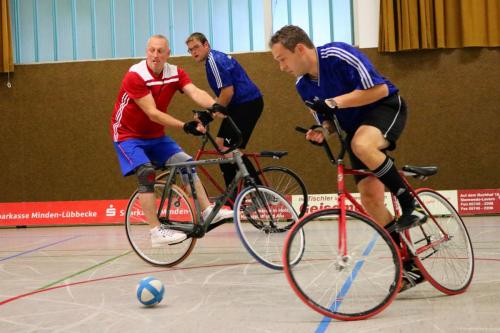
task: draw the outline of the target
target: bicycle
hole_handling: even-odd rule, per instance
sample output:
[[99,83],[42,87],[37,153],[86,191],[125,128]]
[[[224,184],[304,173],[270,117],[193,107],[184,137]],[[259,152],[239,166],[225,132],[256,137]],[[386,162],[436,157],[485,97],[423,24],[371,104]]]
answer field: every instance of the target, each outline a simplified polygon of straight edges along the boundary
[[[289,154],[287,151],[263,151],[259,152],[244,152],[243,155],[251,159],[256,169],[260,184],[273,189],[290,199],[295,196],[300,205],[298,211],[298,218],[303,217],[307,210],[308,196],[306,187],[300,176],[295,172],[289,168],[282,166],[267,166],[263,168],[260,162],[260,158],[265,158],[280,159]],[[203,136],[201,146],[197,151],[194,160],[199,160],[204,156],[221,156],[220,151],[213,149],[205,149],[208,142],[208,137]],[[218,191],[219,197],[224,193],[225,189],[209,172],[204,166],[200,165],[197,168],[213,186]],[[243,182],[240,181],[237,187],[237,194],[240,193],[244,186]],[[234,199],[230,197],[227,202],[234,206]],[[168,171],[159,175],[159,178],[167,177]],[[211,201],[215,201],[218,197],[211,197]]]
[[[401,173],[406,184],[428,217],[424,224],[399,233],[402,243],[396,244],[384,228],[378,225],[347,190],[344,183],[344,175],[360,175],[373,176],[370,171],[345,168],[343,159],[346,149],[346,143],[335,115],[331,119],[341,145],[338,156],[334,157],[326,140],[322,145],[331,163],[337,167],[338,208],[324,209],[306,216],[297,222],[289,233],[284,245],[283,256],[284,270],[290,285],[299,298],[312,309],[328,317],[340,320],[356,320],[368,318],[381,312],[392,302],[400,290],[402,281],[403,264],[412,260],[419,269],[426,281],[445,294],[452,295],[462,293],[467,289],[471,282],[474,270],[474,256],[469,234],[460,216],[447,199],[433,189],[427,188],[413,189],[406,177],[425,179],[437,173],[437,166],[425,167],[407,166],[403,167]],[[297,235],[307,235],[308,242],[300,262],[291,262],[291,251],[299,239]],[[396,198],[391,195],[395,216],[400,216],[400,210]],[[297,131],[306,132],[306,129],[297,128]],[[347,207],[349,202],[355,210]]]
[[[243,163],[241,153],[236,149],[241,141],[241,133],[230,117],[228,117],[232,127],[240,135],[240,140],[225,151],[221,151],[208,131],[204,134],[221,156],[232,152],[234,156],[220,158],[168,164],[164,167],[168,170],[156,178],[155,189],[158,219],[165,227],[187,233],[187,239],[179,243],[152,248],[149,231],[151,227],[144,217],[139,199],[138,190],[133,193],[127,206],[125,222],[127,237],[134,251],[144,260],[152,265],[171,267],[183,262],[190,254],[199,238],[227,221],[211,222],[241,181],[246,185],[238,195],[234,204],[234,221],[237,233],[247,251],[259,262],[267,267],[278,270],[283,269],[281,257],[285,235],[298,218],[297,213],[283,195],[271,188],[256,184]],[[238,170],[236,177],[220,197],[216,200],[213,210],[207,218],[203,218],[194,185],[192,168],[221,163],[236,163]],[[177,184],[177,175],[182,172],[187,173],[189,187],[191,191],[191,199]],[[295,250],[295,261],[299,260],[304,247],[304,240]]]

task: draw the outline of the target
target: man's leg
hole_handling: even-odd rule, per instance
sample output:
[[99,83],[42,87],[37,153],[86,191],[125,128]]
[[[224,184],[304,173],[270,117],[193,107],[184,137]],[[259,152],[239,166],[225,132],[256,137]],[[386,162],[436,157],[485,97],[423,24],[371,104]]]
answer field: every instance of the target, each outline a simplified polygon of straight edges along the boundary
[[415,223],[421,222],[425,222],[425,215],[421,214],[415,210],[414,198],[407,187],[393,162],[382,150],[388,147],[389,143],[382,135],[379,129],[373,126],[363,125],[356,132],[351,142],[351,146],[354,153],[374,174],[397,198],[403,212],[402,221],[398,220],[398,226],[405,228],[410,227]]
[[[227,163],[223,163],[225,164],[219,164],[219,167],[223,175],[224,180],[226,187],[226,189],[235,177],[237,172],[237,168],[235,164]],[[227,150],[227,148],[224,144],[224,138],[218,137],[215,138],[216,142],[220,150],[223,151]],[[232,153],[230,153],[225,155],[226,158],[232,157]]]
[[144,214],[148,222],[154,227],[159,226],[159,222],[157,216],[155,201],[154,189],[155,175],[155,170],[151,163],[147,163],[140,166],[136,169],[136,175],[138,179],[138,183],[139,199]]
[[[401,191],[395,191],[395,188],[403,188],[411,201],[406,203],[411,205],[413,211],[413,199],[392,161],[389,168],[386,163],[388,159],[387,155],[380,150],[387,148],[389,143],[381,134],[379,129],[371,126],[361,126],[356,133],[351,143],[354,154],[371,170],[375,170],[374,173],[377,174],[377,170],[385,169],[385,173],[377,178],[371,177],[367,177],[358,182],[358,186],[361,196],[363,205],[368,212],[377,222],[385,227],[398,247],[402,241],[396,228],[396,222],[384,204],[384,190],[386,185],[393,194],[400,193],[397,198],[403,208],[405,197],[401,197]],[[422,275],[414,263],[410,258],[403,263],[403,283],[400,292],[408,289],[420,283],[424,280]]]
[[360,193],[361,197],[361,201],[363,206],[367,211],[370,215],[379,225],[384,226],[391,222],[394,218],[387,208],[384,203],[384,185],[381,181],[374,177],[367,177],[358,182],[358,189]]
[[[238,149],[243,152],[247,145],[263,110],[263,99],[260,97],[249,102],[228,108],[228,112],[234,122],[240,131],[242,136],[242,141]],[[222,122],[217,135],[216,141],[220,149],[225,150],[229,146],[237,141],[238,137],[234,130],[228,121],[225,118]],[[220,167],[223,173],[226,187],[232,182],[238,170],[236,164],[222,164]],[[243,161],[251,177],[260,185],[260,181],[257,172],[251,161],[245,156],[243,156]]]
[[143,212],[148,222],[154,227],[150,230],[153,247],[180,242],[186,238],[186,234],[181,232],[162,228],[157,217],[157,213],[156,200],[154,192],[155,176],[155,170],[151,163],[147,163],[140,166],[136,169],[136,173],[138,181],[139,200],[141,204]]
[[387,229],[397,246],[399,246],[400,242],[400,238],[398,232],[391,230],[395,222],[394,217],[385,206],[384,197],[385,186],[380,180],[374,177],[366,177],[358,182],[358,189],[360,193],[362,205],[373,219],[380,225]]
[[[200,205],[202,212],[203,218],[207,218],[210,214],[213,208],[211,205],[206,192],[201,181],[198,176],[195,169],[193,167],[192,171],[193,181],[197,196],[198,201]],[[182,151],[169,157],[166,163],[180,163],[194,160],[189,155]],[[214,218],[212,222],[216,222],[225,219],[229,219],[233,217],[233,211],[226,209],[220,209],[216,216]],[[185,170],[181,170],[182,180],[185,186],[186,191],[192,196],[192,193],[189,182],[188,170],[186,168]]]

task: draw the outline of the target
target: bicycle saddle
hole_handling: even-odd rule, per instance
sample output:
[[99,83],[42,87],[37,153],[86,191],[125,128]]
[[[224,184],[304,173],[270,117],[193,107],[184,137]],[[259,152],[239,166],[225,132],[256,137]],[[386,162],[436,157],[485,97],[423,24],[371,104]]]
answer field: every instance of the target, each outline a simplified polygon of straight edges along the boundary
[[265,157],[270,157],[279,159],[280,158],[287,155],[289,153],[286,151],[261,151],[260,154],[260,156]]
[[405,171],[414,173],[420,176],[430,176],[436,174],[438,170],[437,166],[430,166],[420,167],[407,165],[402,168],[404,172]]

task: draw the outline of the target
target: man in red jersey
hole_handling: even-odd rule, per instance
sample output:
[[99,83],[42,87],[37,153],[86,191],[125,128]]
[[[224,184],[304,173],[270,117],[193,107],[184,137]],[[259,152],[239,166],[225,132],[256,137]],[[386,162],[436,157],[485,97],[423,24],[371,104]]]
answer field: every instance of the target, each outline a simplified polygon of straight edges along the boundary
[[[201,135],[205,130],[202,124],[196,120],[184,122],[175,118],[167,113],[167,108],[176,91],[181,91],[203,108],[211,108],[215,111],[225,112],[223,107],[215,103],[214,99],[204,91],[195,86],[184,71],[176,66],[167,63],[170,53],[169,44],[167,38],[161,35],[154,35],[147,41],[146,59],[132,66],[126,74],[122,82],[111,120],[110,129],[123,176],[135,174],[138,180],[139,199],[146,218],[154,227],[151,231],[151,240],[154,247],[169,244],[178,243],[187,238],[185,233],[169,229],[160,224],[156,215],[155,197],[154,193],[155,167],[161,166],[167,163],[178,163],[192,160],[175,141],[164,133],[165,128],[183,129],[186,133],[194,135]],[[195,175],[195,185],[204,218],[208,217],[213,208],[210,204],[199,178]],[[214,222],[232,217],[232,210],[221,209],[215,217]],[[187,185],[187,170],[183,177]]]

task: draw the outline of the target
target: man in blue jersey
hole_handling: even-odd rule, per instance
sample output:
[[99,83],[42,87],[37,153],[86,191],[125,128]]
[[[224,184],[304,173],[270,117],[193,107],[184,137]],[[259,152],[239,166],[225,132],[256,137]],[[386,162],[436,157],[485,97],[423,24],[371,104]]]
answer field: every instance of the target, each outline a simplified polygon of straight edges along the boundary
[[[352,167],[356,169],[370,169],[376,177],[357,177],[356,182],[361,195],[362,204],[376,221],[387,229],[399,244],[399,232],[425,222],[426,218],[402,179],[392,159],[386,155],[386,151],[395,149],[397,140],[401,134],[406,122],[407,112],[406,104],[398,93],[398,88],[378,73],[366,56],[357,49],[345,43],[333,42],[316,48],[306,33],[299,27],[290,25],[282,28],[271,37],[270,44],[273,57],[279,62],[280,69],[297,77],[296,88],[302,99],[309,107],[322,127],[310,129],[306,134],[306,139],[313,142],[322,143],[330,127],[326,115],[335,112],[340,125],[347,135],[348,149]],[[384,204],[384,192],[386,187],[397,196],[403,213],[396,222]],[[407,279],[410,274],[405,274],[405,280],[413,285],[424,279],[421,275]],[[414,271],[416,267],[411,262],[404,265],[407,271]]]
[[[242,133],[243,141],[239,148],[245,149],[247,144],[261,114],[263,109],[263,101],[261,92],[256,85],[252,82],[243,68],[233,57],[224,53],[211,49],[210,45],[206,37],[202,33],[196,32],[188,37],[186,41],[189,52],[196,62],[204,62],[208,82],[217,97],[215,102],[227,108],[227,113],[231,117]],[[216,140],[219,147],[224,149],[237,139],[236,134],[232,129],[228,121],[224,119],[220,127]],[[220,164],[226,185],[230,184],[236,174],[236,166],[233,164]],[[254,167],[248,158],[245,155],[243,158],[246,166],[252,176],[258,181]]]

